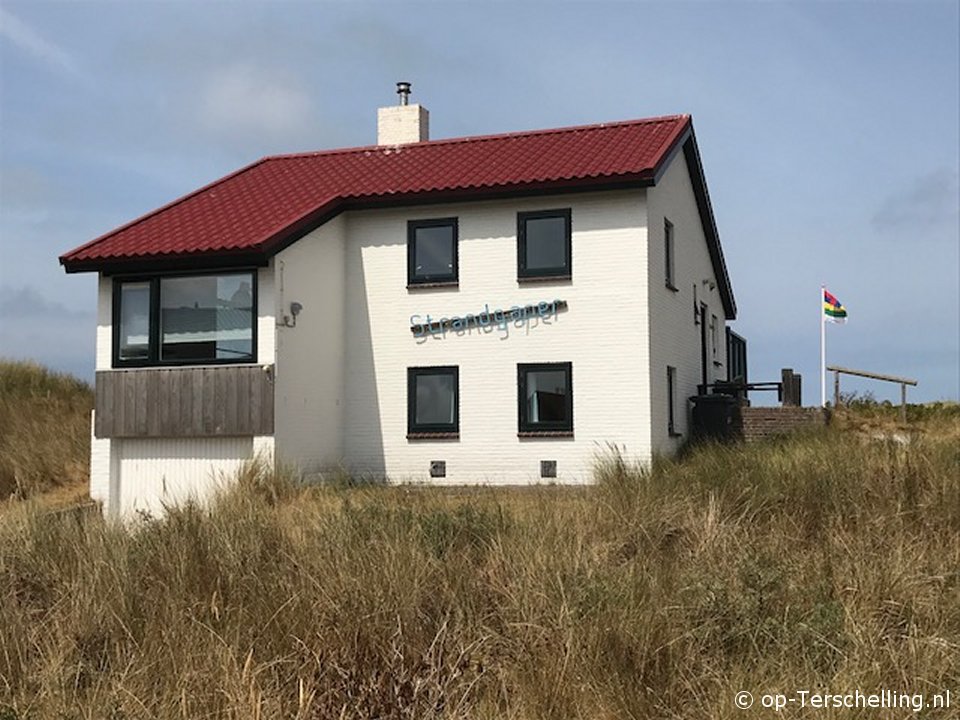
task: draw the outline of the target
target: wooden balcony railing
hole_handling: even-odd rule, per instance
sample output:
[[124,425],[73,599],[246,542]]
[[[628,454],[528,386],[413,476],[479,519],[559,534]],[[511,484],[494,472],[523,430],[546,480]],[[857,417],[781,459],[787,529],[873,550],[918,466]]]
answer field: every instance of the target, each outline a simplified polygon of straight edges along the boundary
[[273,366],[238,365],[231,366],[137,369],[102,371],[96,373],[95,435],[99,438],[194,437],[270,435],[274,432]]

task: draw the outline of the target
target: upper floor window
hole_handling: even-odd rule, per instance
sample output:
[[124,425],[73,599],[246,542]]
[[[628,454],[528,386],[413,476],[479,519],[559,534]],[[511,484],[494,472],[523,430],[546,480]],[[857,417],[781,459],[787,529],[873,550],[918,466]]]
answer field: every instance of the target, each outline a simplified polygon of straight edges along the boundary
[[425,220],[408,222],[408,285],[441,284],[456,284],[458,280],[458,224],[456,218]]
[[556,210],[518,213],[518,278],[571,277],[571,209]]
[[206,364],[254,362],[256,357],[256,275],[254,271],[244,271],[190,275],[179,275],[115,280],[113,305],[114,347],[114,366]]
[[572,363],[532,364],[518,364],[519,432],[525,434],[571,433],[573,429]]
[[675,257],[674,226],[669,220],[664,219],[664,247],[665,269],[665,281],[666,287],[673,290],[677,290],[675,279]]

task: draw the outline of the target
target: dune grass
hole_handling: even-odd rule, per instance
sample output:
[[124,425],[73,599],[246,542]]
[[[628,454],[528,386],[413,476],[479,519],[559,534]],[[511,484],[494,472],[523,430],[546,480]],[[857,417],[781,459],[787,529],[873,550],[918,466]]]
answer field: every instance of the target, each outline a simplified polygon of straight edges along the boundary
[[[96,514],[42,514],[25,502],[20,512],[0,515],[0,719],[34,718],[731,718],[772,713],[757,707],[746,713],[733,706],[735,692],[791,692],[801,688],[929,693],[960,687],[960,447],[934,433],[918,433],[910,444],[873,439],[852,431],[816,433],[762,445],[700,448],[680,461],[657,461],[650,470],[630,467],[609,451],[598,462],[595,486],[444,490],[402,487],[298,487],[286,476],[250,466],[233,489],[210,508],[184,507],[130,529],[107,524]],[[905,717],[904,710],[817,711],[787,708],[778,717]],[[925,717],[957,717],[955,708]]]
[[33,363],[0,359],[0,502],[11,496],[22,498],[33,496],[58,486],[85,483],[89,475],[89,452],[90,412],[93,406],[93,392],[88,384],[68,375],[58,374]]

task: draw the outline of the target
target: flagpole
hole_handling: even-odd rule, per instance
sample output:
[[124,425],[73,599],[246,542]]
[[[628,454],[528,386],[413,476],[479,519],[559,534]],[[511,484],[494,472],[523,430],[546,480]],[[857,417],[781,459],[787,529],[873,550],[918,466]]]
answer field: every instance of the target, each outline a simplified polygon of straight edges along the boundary
[[820,374],[821,396],[821,407],[826,407],[826,359],[825,336],[825,327],[824,296],[825,286],[821,285],[818,305],[820,320]]

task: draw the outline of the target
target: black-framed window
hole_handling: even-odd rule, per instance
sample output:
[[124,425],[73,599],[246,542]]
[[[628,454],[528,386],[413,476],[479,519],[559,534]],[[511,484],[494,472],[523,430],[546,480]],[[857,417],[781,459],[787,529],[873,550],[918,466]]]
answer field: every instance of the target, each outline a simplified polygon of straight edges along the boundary
[[667,392],[668,414],[668,435],[677,437],[678,433],[676,427],[676,402],[677,380],[677,372],[675,367],[667,366]]
[[437,366],[433,367],[408,367],[408,435],[429,434],[457,434],[459,430],[459,370],[457,366]]
[[211,273],[184,274],[114,279],[113,308],[113,363],[116,367],[165,365],[247,363],[256,361],[256,272],[252,270]]
[[573,432],[572,363],[559,363],[518,364],[518,412],[520,433],[555,432]]
[[518,261],[518,278],[535,278],[570,277],[572,273],[571,213],[569,209],[517,213]]
[[710,332],[712,356],[714,361],[718,361],[718,328],[719,324],[717,315],[713,314],[711,315]]
[[674,226],[666,217],[664,220],[664,247],[665,269],[665,284],[669,289],[676,290],[675,275],[675,253]]
[[437,284],[456,284],[458,280],[458,222],[456,218],[408,221],[408,285]]

